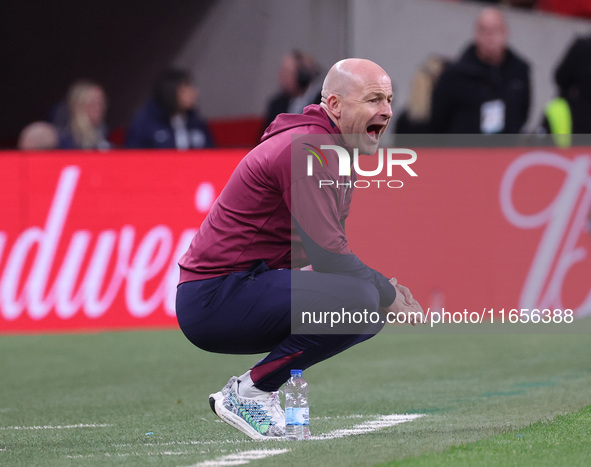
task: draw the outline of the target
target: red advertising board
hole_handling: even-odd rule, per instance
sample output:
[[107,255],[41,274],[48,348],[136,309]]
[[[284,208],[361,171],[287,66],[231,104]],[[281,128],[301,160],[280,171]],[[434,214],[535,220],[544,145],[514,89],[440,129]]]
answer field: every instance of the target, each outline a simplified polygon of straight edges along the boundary
[[368,264],[408,285],[425,308],[437,309],[443,306],[452,312],[523,309],[572,309],[579,318],[591,313],[591,235],[589,217],[591,210],[591,149],[518,148],[513,149],[417,149],[418,157],[413,166],[419,177],[407,177],[401,172],[405,187],[397,190],[357,189],[352,207],[350,241],[356,254],[367,259]]
[[[8,152],[0,155],[0,333],[175,326],[174,299],[178,273],[177,262],[237,163],[247,150],[212,150],[181,153],[172,151],[87,153],[83,152],[22,153]],[[353,251],[369,265],[409,286],[424,307],[480,311],[486,308],[572,308],[578,317],[591,313],[591,275],[589,213],[591,209],[591,148],[564,149],[515,149],[417,149],[418,158],[412,167],[418,176],[413,178],[401,169],[391,175],[403,182],[394,184],[358,183],[347,230]]]
[[0,191],[0,327],[1,332],[175,326],[174,293],[179,274],[177,262],[231,173],[246,150],[230,151],[172,152],[120,152],[98,153],[71,152],[38,154],[5,153],[0,156],[2,180]]

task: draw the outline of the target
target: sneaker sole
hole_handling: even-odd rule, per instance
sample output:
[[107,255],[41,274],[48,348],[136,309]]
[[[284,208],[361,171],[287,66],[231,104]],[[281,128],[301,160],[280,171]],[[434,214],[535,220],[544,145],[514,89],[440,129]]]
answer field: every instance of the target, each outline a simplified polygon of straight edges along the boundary
[[283,439],[280,437],[271,437],[263,435],[257,432],[245,421],[241,418],[228,410],[223,406],[224,395],[220,392],[209,395],[209,403],[212,410],[221,420],[244,433],[252,439],[257,441],[264,440],[272,440]]

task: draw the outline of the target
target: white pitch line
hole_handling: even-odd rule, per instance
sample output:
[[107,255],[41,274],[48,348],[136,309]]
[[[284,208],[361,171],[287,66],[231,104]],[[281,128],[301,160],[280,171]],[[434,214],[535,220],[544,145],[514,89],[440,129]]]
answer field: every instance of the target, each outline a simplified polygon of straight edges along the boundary
[[[109,458],[115,456],[122,458],[134,456],[138,457],[147,456],[163,456],[161,455],[170,456],[185,455],[194,454],[187,451],[158,451],[156,452],[141,452],[119,453],[103,453],[102,455]],[[77,459],[94,458],[101,457],[101,455],[89,454],[85,455],[67,455],[66,458],[73,459]]]
[[315,440],[323,440],[340,438],[355,435],[365,434],[373,431],[403,423],[412,421],[423,416],[423,414],[413,414],[395,415],[384,415],[373,421],[366,422],[347,429],[340,429],[316,436],[311,436],[310,439]]
[[263,459],[269,457],[285,453],[289,451],[288,449],[276,449],[274,450],[253,450],[240,452],[223,456],[213,460],[205,461],[194,465],[191,467],[217,467],[243,465],[250,463],[250,461]]
[[[149,443],[142,443],[141,446],[156,447],[164,446],[181,445],[206,445],[229,444],[233,445],[238,444],[252,443],[252,439],[233,439],[229,440],[225,440],[218,440],[196,441],[176,441],[157,443],[159,442]],[[124,444],[112,444],[113,447],[121,448],[134,447],[139,445],[136,443],[126,443]]]
[[52,426],[48,425],[40,426],[18,426],[0,427],[0,430],[32,430],[55,429],[60,429],[83,428],[101,428],[108,427],[114,425],[106,424],[76,424],[74,425]]
[[[134,456],[138,457],[147,456],[160,456],[164,455],[168,456],[185,455],[191,454],[187,451],[159,451],[155,452],[150,452],[144,453],[140,452],[120,453],[115,454],[121,458]],[[106,456],[109,453],[105,453]]]
[[333,416],[328,416],[310,417],[312,421],[313,420],[332,420],[345,419],[362,418],[366,418],[367,416],[368,415],[356,414],[350,414],[352,415],[348,415],[340,416],[339,415]]
[[[380,416],[377,419],[360,424],[348,429],[343,429],[332,431],[321,435],[309,437],[312,440],[324,440],[340,438],[355,435],[365,434],[399,424],[412,421],[423,416],[423,414],[405,414],[403,415],[393,414]],[[273,450],[254,450],[241,452],[228,455],[215,459],[195,464],[190,467],[220,467],[227,466],[244,465],[249,463],[253,460],[259,460],[268,457],[289,452],[289,449],[277,449]],[[356,416],[348,416],[342,418],[359,418]]]

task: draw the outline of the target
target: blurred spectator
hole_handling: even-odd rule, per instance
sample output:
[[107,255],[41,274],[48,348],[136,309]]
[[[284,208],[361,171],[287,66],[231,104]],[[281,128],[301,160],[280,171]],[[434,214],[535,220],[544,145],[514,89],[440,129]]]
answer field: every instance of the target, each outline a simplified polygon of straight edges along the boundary
[[17,146],[19,150],[23,150],[27,151],[34,150],[48,150],[57,148],[58,144],[58,132],[54,125],[41,121],[28,124],[20,133]]
[[70,86],[67,97],[67,122],[64,128],[59,129],[59,149],[92,149],[105,150],[111,147],[107,139],[107,129],[105,123],[107,104],[104,91],[100,85],[88,80],[80,80]]
[[268,104],[265,119],[265,128],[273,121],[278,114],[283,113],[302,113],[303,109],[310,104],[320,104],[321,92],[323,78],[320,67],[314,59],[309,55],[305,54],[298,50],[295,50],[290,53],[285,55],[282,60],[279,72],[279,82],[280,90],[276,95],[272,97]]
[[555,81],[562,95],[568,95],[575,99],[581,98],[591,103],[591,36],[586,36],[574,40],[556,70],[555,75]]
[[209,128],[205,120],[201,118],[196,108],[199,91],[192,83],[191,76],[187,71],[174,69],[170,69],[163,72],[157,79],[154,85],[152,98],[136,113],[129,128],[127,136],[126,146],[130,148],[174,148],[182,150],[188,149],[213,147],[213,143]]
[[431,115],[431,104],[433,89],[447,62],[442,56],[432,55],[424,62],[416,72],[411,83],[410,96],[407,106],[400,114],[395,125],[395,134],[410,134],[431,133],[430,125]]
[[485,8],[479,16],[476,26],[474,43],[468,47],[458,61],[446,68],[434,90],[432,108],[432,129],[434,133],[450,133],[454,134],[481,133],[485,134],[500,133],[519,133],[527,119],[530,105],[530,88],[529,65],[507,46],[508,31],[502,12],[495,8]]
[[58,131],[65,129],[68,125],[69,115],[68,108],[65,98],[51,107],[48,117],[47,121],[54,125]]
[[560,146],[569,146],[571,141],[570,134],[591,134],[591,36],[586,36],[575,40],[569,48],[557,68],[555,74],[555,81],[560,95],[548,103],[545,109],[542,125],[544,132],[554,134],[556,143]]

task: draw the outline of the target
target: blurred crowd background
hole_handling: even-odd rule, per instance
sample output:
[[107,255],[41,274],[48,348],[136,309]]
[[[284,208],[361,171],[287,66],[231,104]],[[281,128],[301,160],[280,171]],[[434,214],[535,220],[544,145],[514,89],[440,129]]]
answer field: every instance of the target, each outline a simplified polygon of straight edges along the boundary
[[[319,102],[323,75],[334,62],[345,57],[364,57],[378,62],[393,79],[395,117],[391,129],[399,134],[430,133],[551,133],[557,135],[591,133],[591,0],[522,0],[488,1],[416,0],[179,0],[172,2],[93,0],[87,2],[23,0],[4,4],[1,18],[5,69],[0,93],[3,110],[0,127],[0,149],[51,149],[172,148],[183,149],[255,145],[267,125],[280,112],[301,112],[306,105]],[[557,139],[559,145],[569,145],[569,139]]]

